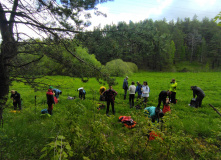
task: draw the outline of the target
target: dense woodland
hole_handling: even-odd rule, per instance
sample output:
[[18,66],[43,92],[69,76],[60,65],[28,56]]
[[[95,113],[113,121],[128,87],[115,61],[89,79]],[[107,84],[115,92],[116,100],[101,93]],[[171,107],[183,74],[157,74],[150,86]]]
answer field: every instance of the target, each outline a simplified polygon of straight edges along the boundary
[[117,25],[107,25],[103,28],[97,27],[93,32],[89,32],[78,34],[77,39],[83,42],[84,46],[88,49],[90,54],[96,55],[97,60],[104,64],[114,59],[121,59],[124,61],[135,63],[138,67],[140,69],[160,71],[175,71],[177,70],[173,67],[178,63],[185,61],[193,62],[211,69],[216,69],[220,67],[221,57],[221,28],[212,20],[205,18],[201,21],[198,20],[196,14],[192,19],[188,18],[182,19],[179,18],[175,21],[166,22],[168,21],[166,19],[157,21],[153,21],[152,19],[147,19],[138,23],[131,22],[128,24],[124,22],[121,22]]

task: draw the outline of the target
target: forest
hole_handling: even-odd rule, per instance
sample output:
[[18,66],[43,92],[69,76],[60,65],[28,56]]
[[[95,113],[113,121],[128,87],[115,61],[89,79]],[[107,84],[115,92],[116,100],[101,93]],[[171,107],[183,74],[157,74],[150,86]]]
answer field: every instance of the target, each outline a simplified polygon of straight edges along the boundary
[[88,50],[90,54],[94,54],[98,60],[103,64],[105,64],[111,60],[116,59],[122,59],[123,61],[135,63],[139,69],[153,71],[183,71],[176,69],[176,65],[183,62],[195,63],[205,68],[215,70],[220,70],[221,51],[220,47],[221,29],[212,19],[204,18],[201,22],[197,18],[196,14],[192,19],[188,18],[183,19],[177,18],[177,20],[168,22],[166,19],[155,21],[148,19],[141,21],[138,23],[133,23],[132,21],[128,24],[124,22],[121,22],[116,25],[107,25],[103,28],[97,27],[93,32],[78,34],[77,39],[81,40],[83,44]]

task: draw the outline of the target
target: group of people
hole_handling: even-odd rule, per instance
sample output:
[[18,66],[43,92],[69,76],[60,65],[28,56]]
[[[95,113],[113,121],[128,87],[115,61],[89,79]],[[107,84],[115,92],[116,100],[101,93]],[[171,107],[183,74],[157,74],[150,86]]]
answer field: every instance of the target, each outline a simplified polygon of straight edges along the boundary
[[[136,92],[138,94],[136,99],[143,99],[143,101],[142,101],[146,108],[144,110],[145,114],[148,110],[149,116],[152,120],[153,121],[158,120],[168,111],[170,111],[170,107],[169,104],[171,103],[176,104],[177,102],[176,95],[177,83],[174,78],[171,80],[170,85],[170,89],[166,91],[161,91],[158,98],[158,103],[157,107],[152,106],[150,107],[146,107],[146,104],[148,100],[150,89],[147,82],[145,81],[144,81],[142,86],[138,80],[137,85],[138,86],[135,86],[135,82],[132,82],[130,86],[128,86],[128,77],[127,75],[123,82],[124,95],[124,99],[125,101],[127,95],[127,91],[129,91],[129,100],[130,108],[134,108],[134,101]],[[115,110],[114,105],[115,98],[118,93],[112,88],[112,85],[109,85],[109,89],[107,89],[103,86],[101,86],[99,91],[100,95],[100,101],[106,101],[107,103],[106,115],[109,116],[109,108],[111,104],[112,108],[113,115],[115,114]],[[46,94],[47,98],[48,109],[48,113],[52,116],[53,104],[57,103],[59,99],[59,95],[62,94],[62,91],[51,86],[50,86]],[[196,86],[191,86],[191,90],[193,91],[193,98],[197,97],[196,98],[196,103],[195,108],[201,107],[203,98],[205,97],[205,94],[202,89]],[[21,109],[21,100],[20,95],[17,91],[13,90],[11,92],[11,99],[13,99],[13,102],[14,110],[16,110],[18,105],[20,111]],[[83,87],[82,87],[78,89],[79,93],[79,98],[84,99],[85,99],[85,96],[86,92]],[[160,108],[161,104],[162,101],[163,103],[163,107],[162,111]]]
[[150,89],[147,82],[145,81],[144,81],[142,86],[138,80],[137,85],[136,87],[134,80],[128,88],[128,76],[125,77],[127,78],[125,78],[123,83],[124,95],[124,100],[126,99],[127,91],[129,91],[129,100],[130,108],[133,108],[134,106],[134,104],[135,94],[138,93],[137,99],[139,99],[143,98],[143,102],[146,106],[146,104],[148,100]]

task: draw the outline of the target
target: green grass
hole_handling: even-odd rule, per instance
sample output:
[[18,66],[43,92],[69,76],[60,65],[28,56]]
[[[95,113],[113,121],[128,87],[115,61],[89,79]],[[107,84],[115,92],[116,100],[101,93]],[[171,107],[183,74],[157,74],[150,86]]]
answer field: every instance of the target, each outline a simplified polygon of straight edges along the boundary
[[[80,79],[61,76],[51,76],[38,81],[43,82],[56,87],[63,91],[60,96],[60,102],[54,106],[53,116],[44,118],[40,116],[40,110],[47,108],[46,99],[46,94],[47,88],[41,88],[36,92],[29,86],[20,83],[14,82],[10,89],[15,89],[21,94],[23,101],[23,109],[21,113],[10,113],[13,108],[10,98],[7,103],[8,107],[4,110],[4,126],[0,130],[0,157],[7,159],[38,159],[43,153],[41,151],[47,144],[56,140],[56,136],[61,135],[66,137],[66,141],[70,143],[73,153],[72,159],[81,159],[85,158],[94,159],[192,159],[220,159],[221,126],[220,116],[208,105],[211,104],[221,112],[221,80],[220,82],[221,73],[217,72],[197,73],[180,73],[140,72],[129,76],[129,84],[133,81],[147,81],[150,88],[150,96],[147,106],[156,106],[159,93],[163,90],[168,90],[171,79],[175,78],[178,84],[177,91],[178,104],[171,106],[172,113],[165,116],[163,124],[152,124],[148,118],[144,116],[143,110],[130,109],[128,99],[123,101],[123,92],[122,85],[124,77],[116,77],[118,84],[112,87],[119,93],[116,97],[115,105],[116,115],[109,118],[105,113],[105,109],[98,111],[99,87],[104,84],[100,84],[93,78],[86,83],[82,83]],[[189,87],[193,85],[196,85],[202,88],[206,95],[203,101],[202,108],[196,109],[188,106],[192,96],[192,92]],[[118,123],[118,117],[123,115],[130,116],[137,122],[136,128],[131,130],[126,128],[120,123]],[[151,129],[161,133],[164,139],[163,141],[159,140],[152,142],[148,142],[146,135]],[[86,100],[77,99],[73,100],[67,100],[68,95],[78,97],[78,93],[76,90],[80,87],[84,87],[86,91]],[[53,150],[46,155],[46,159],[53,158],[54,153]],[[35,96],[37,97],[36,106],[35,105]]]

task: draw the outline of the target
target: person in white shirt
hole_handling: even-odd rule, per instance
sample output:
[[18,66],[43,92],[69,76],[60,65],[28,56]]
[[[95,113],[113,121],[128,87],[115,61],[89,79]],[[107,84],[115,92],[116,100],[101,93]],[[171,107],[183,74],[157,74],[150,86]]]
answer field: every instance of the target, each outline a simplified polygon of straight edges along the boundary
[[144,99],[144,101],[143,101],[145,105],[145,107],[149,96],[149,92],[150,90],[147,82],[145,81],[143,82],[142,91],[142,96]]
[[134,101],[136,89],[135,82],[134,83],[133,81],[129,87],[129,100],[130,108],[134,107]]

